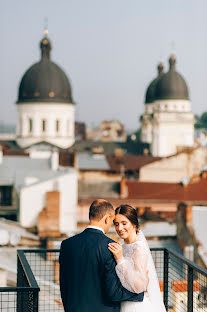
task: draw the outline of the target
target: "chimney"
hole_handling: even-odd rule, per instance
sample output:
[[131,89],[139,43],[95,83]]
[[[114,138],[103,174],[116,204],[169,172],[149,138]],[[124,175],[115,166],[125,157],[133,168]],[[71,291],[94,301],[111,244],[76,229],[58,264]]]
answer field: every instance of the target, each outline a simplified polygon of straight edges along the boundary
[[114,154],[116,158],[120,158],[123,157],[124,153],[124,150],[121,148],[116,148],[115,147]]
[[[41,211],[40,212],[38,218],[38,235],[39,237],[48,238],[56,237],[56,238],[61,236],[60,229],[59,221],[60,217],[60,192],[56,191],[49,191],[51,192],[46,192],[46,207]],[[48,241],[48,245],[53,243],[50,241]]]
[[187,205],[186,208],[185,218],[186,220],[186,224],[190,224],[191,226],[192,222],[192,206],[191,205]]
[[148,156],[149,154],[149,150],[146,148],[144,148],[143,152],[144,156]]
[[59,168],[59,155],[58,151],[54,151],[54,149],[51,154],[51,159],[50,157],[51,165],[51,169],[55,171]]
[[126,198],[128,194],[128,192],[125,178],[122,176],[120,183],[120,198]]

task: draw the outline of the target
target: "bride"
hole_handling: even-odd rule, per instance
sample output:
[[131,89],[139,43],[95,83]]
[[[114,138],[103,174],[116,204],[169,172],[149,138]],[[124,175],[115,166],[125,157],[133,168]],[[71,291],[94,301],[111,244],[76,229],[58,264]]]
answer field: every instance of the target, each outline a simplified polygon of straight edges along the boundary
[[135,293],[145,292],[144,298],[143,302],[121,302],[121,312],[167,312],[163,303],[158,280],[154,264],[148,244],[143,233],[139,228],[137,212],[134,208],[129,205],[122,205],[116,208],[115,213],[114,225],[117,233],[124,241],[123,248],[120,243],[110,243],[108,248],[112,252],[117,263],[116,268],[116,272],[123,286],[128,290]]

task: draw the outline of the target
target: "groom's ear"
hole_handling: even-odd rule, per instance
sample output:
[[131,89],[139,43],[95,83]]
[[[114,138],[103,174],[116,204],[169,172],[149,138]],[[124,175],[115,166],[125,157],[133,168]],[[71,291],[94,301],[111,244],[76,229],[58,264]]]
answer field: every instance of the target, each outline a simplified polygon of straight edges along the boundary
[[105,215],[104,219],[104,223],[107,224],[108,222],[108,215]]
[[105,224],[108,224],[110,221],[110,215],[108,213],[105,217],[105,221],[104,219]]

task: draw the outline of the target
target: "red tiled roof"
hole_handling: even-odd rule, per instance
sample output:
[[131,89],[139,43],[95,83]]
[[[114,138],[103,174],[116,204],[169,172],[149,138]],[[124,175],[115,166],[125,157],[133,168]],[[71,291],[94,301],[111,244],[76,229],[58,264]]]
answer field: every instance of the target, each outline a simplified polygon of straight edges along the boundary
[[108,162],[109,166],[112,171],[120,172],[120,168],[123,164],[125,171],[132,170],[136,170],[142,167],[143,166],[158,160],[162,159],[161,157],[157,157],[141,155],[133,155],[127,154],[129,155],[124,155],[120,157],[116,157],[115,155],[107,155],[106,158]]
[[207,201],[207,178],[202,178],[196,183],[190,183],[186,185],[179,184],[175,183],[158,183],[146,182],[126,181],[126,185],[128,190],[128,194],[127,199],[146,199],[161,200],[184,201]]
[[[172,281],[172,288],[174,292],[187,292],[188,290],[188,281],[186,280],[180,280],[176,281]],[[200,289],[200,285],[198,280],[194,280],[193,283],[193,291],[199,291]]]

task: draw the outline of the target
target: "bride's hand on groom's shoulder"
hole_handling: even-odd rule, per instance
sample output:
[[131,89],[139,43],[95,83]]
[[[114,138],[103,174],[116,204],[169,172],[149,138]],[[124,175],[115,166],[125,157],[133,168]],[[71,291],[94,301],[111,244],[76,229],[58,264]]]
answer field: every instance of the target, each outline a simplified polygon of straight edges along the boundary
[[115,259],[117,263],[121,261],[123,258],[123,254],[122,245],[119,243],[117,243],[113,242],[115,243],[110,243],[108,244],[108,248],[112,253],[113,254]]

